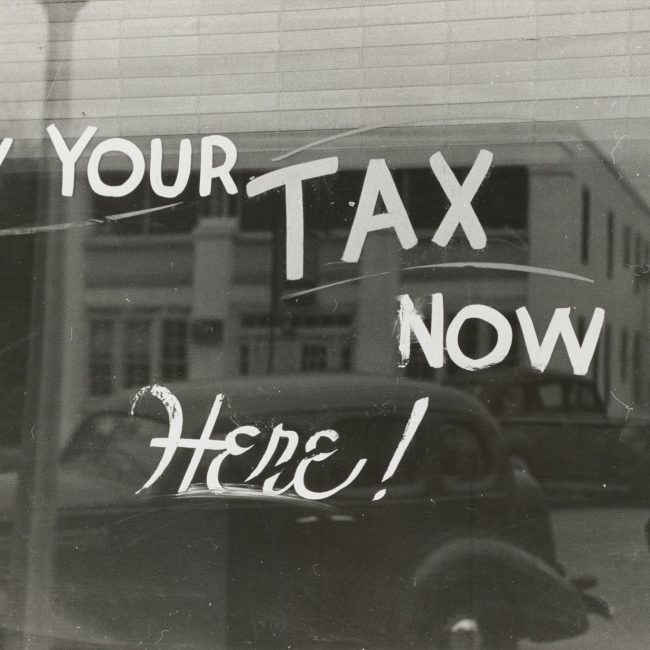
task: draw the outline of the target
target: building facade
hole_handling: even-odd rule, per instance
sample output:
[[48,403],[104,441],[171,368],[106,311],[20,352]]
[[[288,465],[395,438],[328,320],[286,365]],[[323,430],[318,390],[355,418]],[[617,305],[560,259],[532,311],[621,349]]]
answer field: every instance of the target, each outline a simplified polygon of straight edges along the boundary
[[[239,193],[229,196],[222,188],[206,199],[199,198],[194,174],[178,209],[87,229],[83,245],[86,271],[83,288],[83,317],[78,326],[86,342],[77,382],[84,405],[120,388],[185,379],[218,379],[241,375],[338,370],[431,377],[442,382],[453,377],[453,363],[433,373],[414,341],[414,355],[406,369],[397,368],[397,295],[408,293],[427,317],[432,292],[444,295],[446,323],[466,304],[483,303],[501,311],[512,324],[516,342],[504,364],[528,365],[514,310],[526,305],[542,337],[555,307],[572,307],[572,322],[581,339],[596,307],[605,308],[606,321],[590,371],[615,410],[617,400],[644,409],[649,377],[644,328],[649,289],[644,279],[650,244],[648,207],[592,144],[558,128],[556,141],[537,144],[494,142],[492,127],[483,127],[483,144],[453,143],[451,130],[443,147],[425,137],[417,146],[398,147],[394,133],[392,147],[356,148],[344,168],[346,153],[333,146],[303,155],[304,159],[339,155],[342,168],[332,177],[305,184],[305,278],[297,283],[284,280],[284,197],[281,190],[256,199],[246,198],[245,182],[265,171],[259,166],[235,173]],[[366,171],[360,151],[368,158],[389,158],[393,178],[420,241],[415,248],[403,251],[393,230],[369,234],[358,265],[341,261]],[[444,249],[430,241],[449,205],[426,160],[440,149],[461,179],[482,146],[494,154],[493,169],[472,203],[489,239],[485,250],[472,250],[461,230]],[[440,262],[495,262],[558,270],[590,278],[594,283],[499,270],[413,268]],[[482,357],[494,342],[490,328],[468,320],[461,333],[461,347],[470,357]],[[134,206],[152,205],[152,195],[109,200],[90,196],[92,215],[125,213]],[[553,366],[570,370],[561,342],[553,355]],[[335,286],[291,299],[281,297],[329,284]]]
[[[100,225],[95,223],[67,232],[61,274],[65,304],[61,392],[63,432],[108,392],[153,381],[338,369],[377,373],[431,375],[416,355],[406,370],[398,370],[395,296],[407,292],[425,305],[432,292],[444,293],[447,320],[467,303],[482,302],[502,311],[514,323],[514,309],[526,305],[541,329],[556,306],[574,306],[576,330],[583,330],[595,306],[606,308],[606,323],[591,371],[614,409],[620,401],[643,410],[648,389],[645,267],[650,239],[645,179],[648,97],[650,10],[642,0],[581,1],[543,0],[489,3],[466,0],[427,1],[273,0],[267,2],[187,0],[98,0],[40,3],[1,2],[0,129],[16,141],[2,168],[3,194],[12,197],[11,187],[34,187],[34,192],[4,203],[4,225],[25,225],[38,210],[52,211],[61,222],[100,218],[163,205],[145,183],[125,199],[107,199],[90,192],[85,174],[89,150],[106,137],[126,137],[148,154],[152,138],[162,137],[166,174],[174,176],[180,138],[190,138],[195,170],[177,208]],[[281,282],[283,199],[281,191],[255,199],[244,198],[247,179],[272,169],[329,155],[339,156],[339,173],[326,180],[305,184],[305,280],[297,285]],[[370,158],[385,158],[421,243],[402,253],[393,234],[370,235],[358,266],[339,261]],[[444,195],[430,172],[427,159],[439,149],[461,178],[482,147],[494,152],[493,169],[473,204],[489,238],[485,251],[470,250],[461,235],[443,250],[428,241],[447,208]],[[237,145],[236,196],[216,190],[208,197],[197,196],[198,141],[208,134],[225,134]],[[31,206],[47,173],[56,187],[61,168],[44,128],[54,122],[71,145],[90,124],[98,131],[78,162],[75,195],[64,201],[53,193]],[[408,267],[469,259],[557,269],[593,278],[593,284],[499,271],[435,271]],[[124,158],[104,158],[101,172],[105,182],[119,183],[128,172]],[[492,336],[468,323],[463,339],[469,353],[488,347]],[[391,273],[286,300],[282,295],[383,271]],[[507,362],[523,363],[526,358],[520,339]],[[17,262],[12,270],[26,287],[32,278]],[[12,404],[23,394],[19,382],[9,379]],[[16,322],[24,323],[27,310],[16,296]],[[18,356],[4,375],[11,378],[25,361]],[[443,382],[454,369],[446,366],[433,377]],[[553,363],[567,366],[559,349]]]

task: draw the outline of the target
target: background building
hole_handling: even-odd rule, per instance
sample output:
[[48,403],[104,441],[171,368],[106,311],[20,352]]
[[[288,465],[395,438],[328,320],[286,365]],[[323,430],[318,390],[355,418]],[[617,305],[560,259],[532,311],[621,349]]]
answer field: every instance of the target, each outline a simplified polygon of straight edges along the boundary
[[[650,251],[649,210],[639,196],[589,142],[575,141],[576,134],[557,129],[557,143],[492,145],[493,127],[483,126],[481,132],[494,156],[494,169],[473,201],[489,239],[485,251],[472,251],[461,232],[444,250],[429,241],[446,210],[445,196],[425,161],[439,146],[418,130],[419,143],[404,147],[362,148],[366,157],[389,157],[403,201],[421,241],[415,249],[403,251],[393,233],[369,235],[359,265],[340,262],[366,169],[346,166],[330,179],[314,182],[305,189],[306,275],[303,283],[281,282],[278,291],[283,294],[391,269],[392,274],[342,285],[284,302],[271,337],[271,312],[274,227],[284,222],[284,200],[281,192],[258,199],[245,199],[244,184],[258,169],[239,172],[239,195],[215,194],[201,210],[197,190],[179,210],[89,232],[84,245],[87,270],[84,290],[86,346],[84,397],[105,395],[118,387],[139,386],[150,381],[319,370],[355,370],[386,374],[402,372],[397,368],[396,295],[408,292],[428,315],[430,293],[444,293],[447,320],[464,305],[479,302],[499,309],[516,325],[515,309],[526,304],[541,335],[556,307],[573,306],[576,331],[583,333],[596,306],[606,308],[606,323],[592,370],[605,396],[612,391],[625,403],[644,404],[648,373],[644,323],[647,316],[648,289],[643,272]],[[493,261],[563,270],[592,278],[595,284],[501,271],[407,269],[414,266],[466,260]],[[443,152],[460,176],[471,166],[479,146],[450,144],[451,129]],[[461,345],[468,355],[478,357],[490,349],[490,331],[473,328],[472,321],[465,326]],[[445,379],[453,372],[453,364],[434,374],[416,353],[406,373]],[[506,363],[528,363],[522,340],[518,340]],[[130,198],[113,202],[109,213],[128,211]],[[552,358],[555,366],[568,367],[561,344]],[[319,149],[319,156],[341,153],[334,142],[331,150]],[[402,133],[393,142],[411,137]]]
[[[201,135],[224,133],[238,145],[238,195],[199,198],[194,177],[177,209],[104,226],[90,226],[70,233],[65,275],[68,336],[59,342],[63,351],[61,430],[67,431],[93,400],[120,387],[176,378],[217,377],[298,370],[347,369],[396,374],[395,295],[402,291],[425,299],[434,291],[443,291],[449,316],[466,304],[481,301],[509,314],[526,304],[540,325],[556,306],[574,306],[578,329],[596,305],[608,310],[594,371],[602,390],[642,409],[648,386],[646,314],[648,294],[641,267],[648,262],[647,138],[650,10],[642,0],[580,1],[520,0],[516,2],[340,0],[311,1],[89,0],[73,13],[69,2],[49,3],[49,22],[41,5],[29,0],[0,4],[0,134],[15,137],[14,147],[2,166],[2,225],[32,224],[43,153],[55,156],[42,127],[53,121],[72,142],[91,123],[99,129],[90,146],[113,135],[129,138],[147,152],[151,137],[163,137],[166,165],[173,174],[180,137],[190,137],[196,150]],[[242,198],[246,180],[262,171],[327,155],[339,155],[341,171],[333,178],[305,187],[308,222],[305,288],[389,268],[393,274],[278,304],[277,295],[297,289],[271,280],[281,232],[273,230],[283,209],[281,193],[252,200]],[[422,241],[415,250],[400,254],[391,235],[370,238],[358,267],[338,264],[370,157],[386,157]],[[494,169],[474,203],[488,234],[489,247],[478,255],[460,238],[443,251],[427,241],[445,210],[444,196],[427,167],[428,156],[440,149],[460,175],[482,146],[494,152]],[[19,413],[26,342],[35,334],[27,330],[30,244],[7,239],[7,269],[17,280],[3,286],[11,314],[3,326],[6,413]],[[122,201],[93,196],[85,180],[86,153],[79,163],[75,197],[48,206],[64,220],[94,218],[158,205],[146,184]],[[499,273],[399,271],[408,266],[469,258],[563,269],[595,279],[593,286],[532,276]],[[352,128],[363,131],[274,162],[276,156]],[[124,159],[105,159],[104,179],[116,182],[125,174]],[[489,334],[466,332],[467,352],[489,344]],[[55,42],[55,56],[46,61],[44,42]],[[414,358],[408,372],[423,372]]]

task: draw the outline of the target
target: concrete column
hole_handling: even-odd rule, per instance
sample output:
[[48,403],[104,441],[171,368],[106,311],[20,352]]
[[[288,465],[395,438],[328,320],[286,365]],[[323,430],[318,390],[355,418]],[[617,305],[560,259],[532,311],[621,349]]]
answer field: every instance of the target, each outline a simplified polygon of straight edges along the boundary
[[388,376],[395,375],[398,371],[397,332],[398,296],[400,292],[400,243],[392,232],[376,232],[368,235],[361,255],[359,267],[360,275],[371,275],[375,273],[386,273],[375,277],[369,277],[359,282],[358,307],[356,318],[356,335],[354,341],[354,367],[356,371]]
[[[580,256],[580,183],[570,171],[559,167],[554,169],[543,168],[531,170],[529,185],[530,198],[529,229],[529,265],[580,273],[585,273],[578,263]],[[537,275],[528,275],[527,280],[527,298],[526,305],[540,337],[545,333],[555,307],[588,307],[596,304],[592,290],[582,283]],[[571,366],[563,344],[558,344],[549,362],[549,369],[571,372]]]
[[[86,271],[84,245],[86,237],[93,236],[90,228],[80,228],[66,231],[62,235],[64,242],[65,256],[62,262],[64,266],[65,290],[62,298],[65,304],[64,313],[65,322],[62,329],[64,335],[60,343],[62,350],[60,424],[58,428],[60,435],[59,445],[63,447],[67,443],[84,413],[85,406],[83,401],[88,391],[88,355],[85,307],[82,299]],[[62,211],[66,214],[65,222],[82,221],[91,213],[91,192],[83,192],[78,185],[73,197],[61,200]]]
[[193,329],[189,355],[190,366],[189,373],[191,379],[213,379],[225,377],[234,372],[237,354],[234,344],[235,337],[234,324],[229,318],[232,287],[233,268],[235,261],[235,235],[237,231],[237,219],[222,217],[201,218],[194,232],[194,264],[192,310]]

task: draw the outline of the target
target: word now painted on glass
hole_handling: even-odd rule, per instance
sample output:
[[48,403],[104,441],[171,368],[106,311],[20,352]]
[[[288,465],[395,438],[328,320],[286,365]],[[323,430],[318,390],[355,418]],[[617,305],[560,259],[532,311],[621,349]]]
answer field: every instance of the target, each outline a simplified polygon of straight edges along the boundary
[[[428,329],[409,295],[399,295],[399,350],[401,358],[400,367],[406,366],[410,360],[411,334],[417,339],[429,365],[434,368],[442,368],[445,349],[452,362],[462,369],[474,371],[486,368],[504,361],[510,351],[513,341],[513,329],[507,318],[494,308],[480,304],[469,305],[461,309],[450,322],[445,335],[444,328],[444,301],[441,292],[431,296],[431,323]],[[532,368],[543,372],[547,367],[559,339],[563,340],[574,374],[586,375],[595,352],[606,312],[601,308],[595,309],[582,341],[578,339],[570,319],[570,307],[555,309],[545,335],[539,340],[531,317],[526,306],[515,311]],[[465,322],[474,318],[493,327],[496,333],[496,340],[490,351],[480,358],[472,358],[463,353],[459,343],[461,329]]]
[[[179,494],[190,488],[204,453],[208,451],[217,453],[208,466],[206,477],[207,487],[213,490],[227,490],[219,479],[222,466],[226,458],[241,456],[252,449],[261,431],[258,427],[251,425],[238,426],[221,438],[215,440],[211,436],[225,398],[223,393],[217,394],[199,439],[182,437],[183,423],[183,414],[180,402],[170,390],[160,385],[152,385],[140,389],[133,399],[131,410],[132,415],[139,400],[146,395],[151,395],[159,400],[166,409],[169,425],[167,438],[152,438],[149,446],[164,449],[156,469],[137,493],[152,486],[165,472],[179,448],[194,450],[178,489]],[[262,457],[249,475],[242,479],[245,484],[253,481],[269,468],[278,468],[303,453],[294,474],[281,489],[275,486],[286,469],[281,469],[263,481],[262,490],[265,494],[278,495],[291,489],[300,497],[311,500],[322,500],[333,496],[353,483],[367,463],[367,458],[361,458],[356,461],[344,481],[325,490],[317,491],[308,488],[308,476],[310,467],[315,464],[321,464],[340,451],[336,446],[339,436],[335,430],[327,429],[316,432],[306,440],[303,449],[299,449],[300,441],[297,432],[285,429],[281,423],[274,427]],[[382,477],[383,483],[394,475],[428,408],[429,398],[422,398],[416,401],[401,437]],[[373,500],[379,500],[385,496],[387,489],[383,488],[375,493]]]

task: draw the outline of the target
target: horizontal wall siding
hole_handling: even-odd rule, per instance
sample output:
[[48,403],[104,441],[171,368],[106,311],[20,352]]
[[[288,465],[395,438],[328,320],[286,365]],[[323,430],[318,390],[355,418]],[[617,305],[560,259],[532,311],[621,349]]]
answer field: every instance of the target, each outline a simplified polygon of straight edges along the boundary
[[[53,120],[72,135],[93,120],[102,136],[284,130],[356,128],[380,121],[394,123],[424,119],[445,123],[516,120],[617,120],[650,116],[650,9],[646,0],[506,0],[490,2],[475,0],[388,1],[356,0],[89,0],[75,16],[76,2],[51,3],[49,31],[43,8],[26,1],[0,2],[0,132],[21,138],[38,139],[42,133],[42,119]],[[52,40],[53,61],[46,62],[48,37]]]

